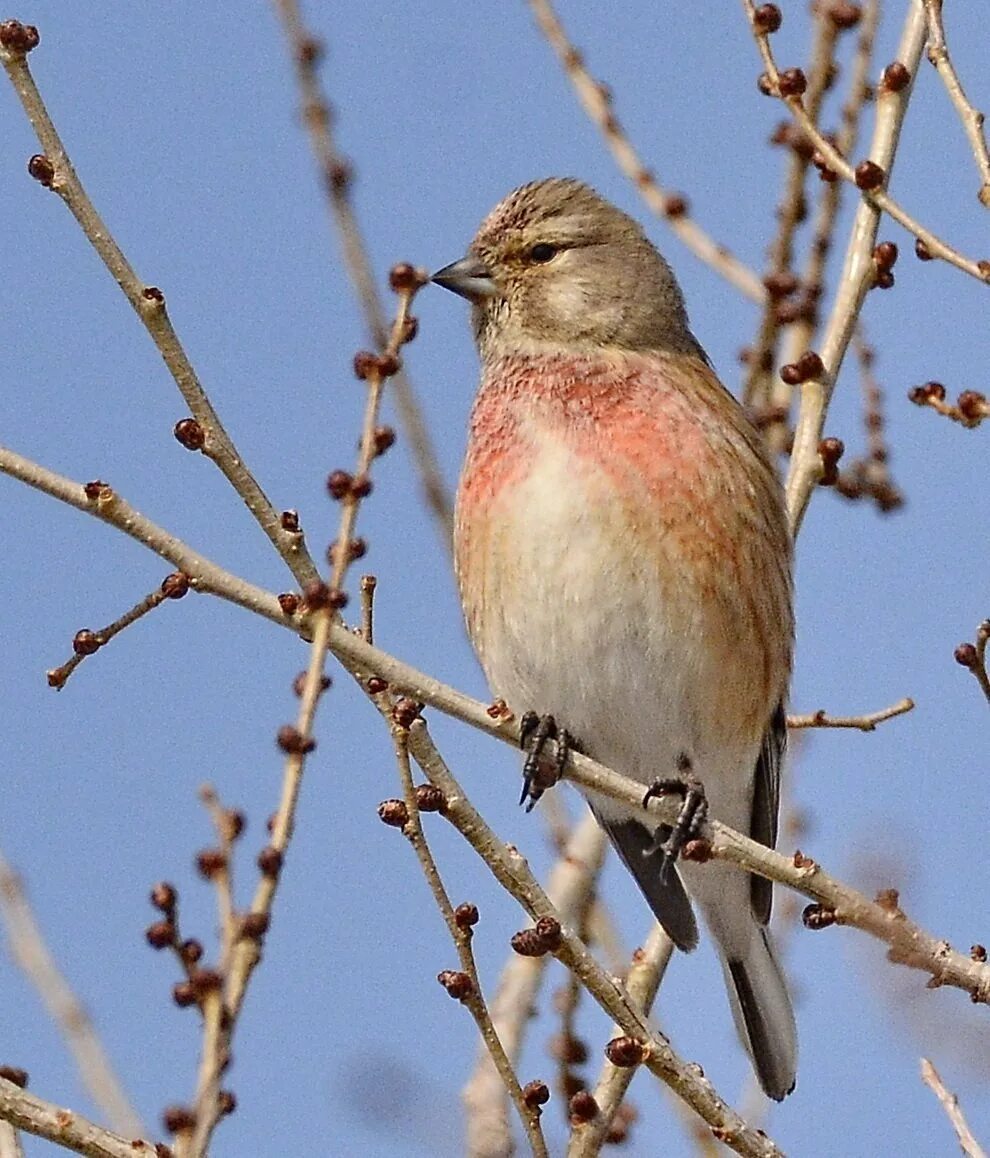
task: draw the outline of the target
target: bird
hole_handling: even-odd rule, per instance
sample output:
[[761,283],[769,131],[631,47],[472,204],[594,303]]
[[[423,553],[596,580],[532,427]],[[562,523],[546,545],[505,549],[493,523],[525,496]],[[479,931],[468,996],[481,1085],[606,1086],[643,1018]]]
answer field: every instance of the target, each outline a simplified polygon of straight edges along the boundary
[[[775,846],[793,643],[792,546],[782,488],[759,433],[718,377],[690,327],[683,296],[672,269],[635,220],[578,179],[553,177],[515,188],[486,216],[463,257],[433,274],[432,281],[468,300],[481,369],[455,505],[455,569],[467,630],[493,694],[522,717],[524,736],[566,735],[578,750],[645,786],[701,782],[711,815],[770,847]],[[671,864],[670,829],[652,830],[647,813],[588,790],[587,801],[662,927],[679,949],[697,946],[696,905],[717,945],[735,1025],[765,1094],[780,1101],[795,1087],[798,1037],[788,988],[768,930],[773,884],[718,861]]]

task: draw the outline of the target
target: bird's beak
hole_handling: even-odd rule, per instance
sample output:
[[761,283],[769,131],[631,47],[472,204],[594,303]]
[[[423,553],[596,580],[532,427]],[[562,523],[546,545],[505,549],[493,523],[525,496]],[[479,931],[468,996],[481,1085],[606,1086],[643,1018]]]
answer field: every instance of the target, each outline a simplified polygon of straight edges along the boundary
[[472,255],[469,255],[444,267],[432,276],[431,281],[473,302],[495,296],[498,292],[488,269],[480,259]]

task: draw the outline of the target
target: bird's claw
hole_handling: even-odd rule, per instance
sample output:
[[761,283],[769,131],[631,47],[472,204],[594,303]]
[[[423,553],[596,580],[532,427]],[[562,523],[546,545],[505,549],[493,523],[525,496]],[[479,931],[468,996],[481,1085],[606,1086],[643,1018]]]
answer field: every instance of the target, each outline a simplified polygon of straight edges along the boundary
[[[533,711],[527,711],[520,720],[520,747],[527,753],[523,768],[523,785],[519,804],[526,804],[526,811],[531,811],[545,790],[559,782],[571,751],[579,750],[568,730],[558,728],[555,718],[551,714],[539,715]],[[552,740],[556,746],[552,760],[544,758],[545,749]]]
[[699,835],[708,814],[708,802],[702,782],[690,774],[690,764],[681,777],[655,780],[646,791],[642,801],[644,809],[652,798],[675,794],[682,797],[682,803],[675,825],[662,825],[656,830],[653,851],[660,853],[662,858],[661,873],[665,874],[674,863],[686,843]]

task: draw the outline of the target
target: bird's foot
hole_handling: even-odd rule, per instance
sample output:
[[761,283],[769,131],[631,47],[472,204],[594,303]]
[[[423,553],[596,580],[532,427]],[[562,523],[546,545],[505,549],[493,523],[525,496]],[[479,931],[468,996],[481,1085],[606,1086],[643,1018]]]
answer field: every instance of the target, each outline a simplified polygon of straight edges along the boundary
[[[545,790],[557,783],[561,777],[570,753],[581,750],[568,730],[558,728],[555,718],[551,714],[539,715],[533,711],[527,711],[520,720],[520,748],[527,753],[523,768],[523,784],[520,801],[530,812]],[[555,751],[551,757],[546,753],[547,744],[555,741]]]
[[681,776],[674,778],[657,779],[649,787],[643,798],[643,808],[647,806],[651,798],[676,794],[682,797],[680,812],[674,825],[660,825],[655,834],[655,843],[652,851],[660,853],[662,857],[661,874],[667,873],[688,841],[700,835],[701,830],[708,813],[708,802],[702,782],[692,775],[690,762],[686,757],[678,763]]

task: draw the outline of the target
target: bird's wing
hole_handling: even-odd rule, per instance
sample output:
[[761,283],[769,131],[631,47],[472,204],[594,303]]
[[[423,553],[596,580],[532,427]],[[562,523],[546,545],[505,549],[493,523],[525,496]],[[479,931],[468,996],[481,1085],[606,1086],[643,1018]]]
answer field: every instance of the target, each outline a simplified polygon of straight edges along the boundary
[[[750,837],[771,848],[775,848],[777,837],[780,790],[780,771],[787,738],[785,707],[782,702],[776,708],[765,733],[755,772],[750,829]],[[756,875],[751,875],[751,903],[755,917],[763,924],[767,924],[770,918],[772,901],[772,882]]]

